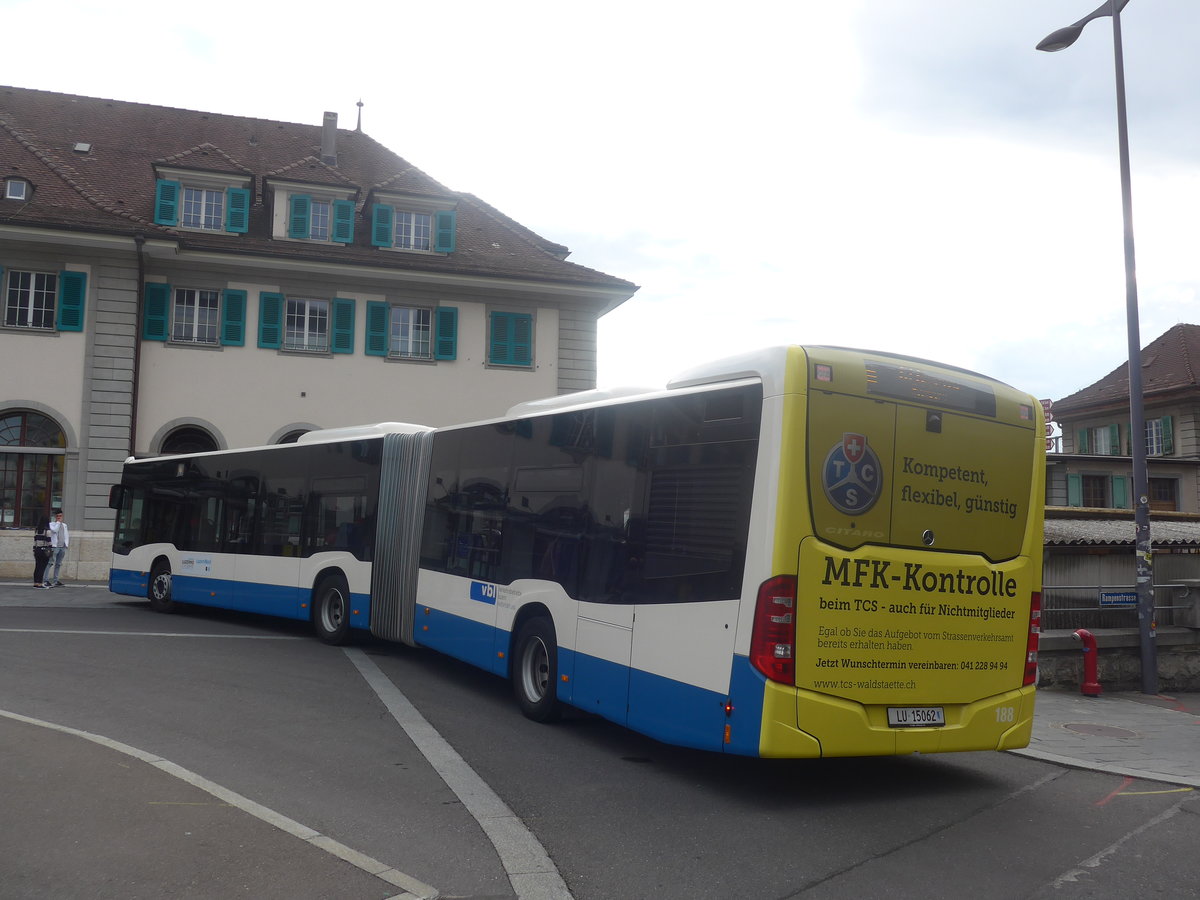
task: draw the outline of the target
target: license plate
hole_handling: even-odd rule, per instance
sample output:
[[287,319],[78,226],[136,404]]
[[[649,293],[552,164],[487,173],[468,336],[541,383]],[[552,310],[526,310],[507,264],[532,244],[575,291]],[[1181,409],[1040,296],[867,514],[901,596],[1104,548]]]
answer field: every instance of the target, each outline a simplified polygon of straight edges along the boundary
[[942,707],[887,707],[888,723],[890,727],[929,727],[945,725],[944,712]]

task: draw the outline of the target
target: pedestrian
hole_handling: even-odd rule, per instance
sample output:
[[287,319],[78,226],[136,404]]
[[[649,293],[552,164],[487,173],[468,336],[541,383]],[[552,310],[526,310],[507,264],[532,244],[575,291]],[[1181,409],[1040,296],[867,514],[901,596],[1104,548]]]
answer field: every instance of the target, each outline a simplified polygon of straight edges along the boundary
[[[55,509],[54,514],[54,520],[49,524],[51,538],[52,558],[54,563],[52,586],[63,586],[60,577],[62,565],[69,543],[69,531],[64,519],[62,509]],[[47,577],[47,583],[51,578]]]
[[34,561],[33,586],[37,588],[48,588],[51,586],[46,583],[45,573],[52,554],[50,524],[44,515],[37,523],[35,528],[33,548]]

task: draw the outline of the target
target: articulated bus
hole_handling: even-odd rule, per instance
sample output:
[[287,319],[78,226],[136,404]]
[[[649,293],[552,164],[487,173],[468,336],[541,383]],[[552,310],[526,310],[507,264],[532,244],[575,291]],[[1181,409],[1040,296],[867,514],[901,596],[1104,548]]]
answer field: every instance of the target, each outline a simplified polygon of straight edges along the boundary
[[518,706],[531,719],[549,722],[570,705],[669,743],[743,755],[813,757],[1017,748],[1027,745],[1032,725],[1040,611],[1044,454],[1042,409],[1031,397],[976,373],[889,353],[793,345],[700,366],[653,392],[587,392],[517,405],[503,419],[443,428],[391,424],[312,432],[295,444],[128,461],[110,500],[117,511],[110,588],[166,611],[188,603],[311,621],[321,640],[341,644],[358,628],[385,639],[440,651],[511,680]]

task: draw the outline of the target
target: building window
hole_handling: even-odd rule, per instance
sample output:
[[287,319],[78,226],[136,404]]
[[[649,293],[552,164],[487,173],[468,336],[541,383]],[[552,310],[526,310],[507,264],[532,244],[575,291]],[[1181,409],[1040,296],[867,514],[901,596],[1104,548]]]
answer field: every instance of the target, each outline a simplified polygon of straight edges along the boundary
[[1090,508],[1108,508],[1108,486],[1109,480],[1107,476],[1095,475],[1082,475],[1082,506]]
[[1178,511],[1178,481],[1173,478],[1149,478],[1150,509],[1154,511]]
[[310,240],[328,241],[330,236],[331,206],[329,202],[320,200],[314,200],[311,205],[311,211]]
[[55,324],[55,311],[58,288],[57,274],[11,270],[8,274],[5,302],[5,326],[44,329],[53,329]]
[[167,283],[149,282],[145,284],[143,310],[142,340],[185,344],[243,346],[245,341],[247,294],[245,290],[229,289],[222,291],[213,289],[173,288]]
[[182,227],[210,230],[223,230],[225,225],[224,214],[224,195],[223,191],[184,187],[181,221]]
[[492,312],[490,316],[490,329],[488,361],[491,365],[532,367],[533,335],[533,319],[532,315],[503,312]]
[[172,312],[172,325],[171,338],[173,342],[209,344],[218,344],[219,316],[219,292],[214,290],[203,290],[176,288]]
[[5,199],[26,200],[28,196],[28,183],[21,179],[8,179],[5,183]]
[[1083,454],[1106,455],[1121,455],[1120,434],[1119,424],[1113,424],[1104,426],[1083,429],[1078,432],[1077,439],[1077,452]]
[[455,251],[456,235],[456,214],[455,210],[423,211],[376,203],[372,208],[372,230],[371,241],[373,246],[412,251],[451,253]]
[[394,246],[399,249],[418,250],[428,251],[430,247],[432,217],[428,214],[395,210],[395,233]]
[[1147,455],[1152,456],[1172,455],[1173,451],[1173,424],[1171,416],[1145,420]]
[[192,178],[197,183],[185,184],[177,180],[159,179],[156,184],[154,211],[154,222],[160,225],[240,233],[248,232],[250,205],[250,191],[246,188],[212,184],[215,179],[197,175]]
[[395,357],[425,359],[431,358],[431,310],[422,308],[392,307],[390,325],[389,355]]
[[190,453],[209,452],[219,449],[215,440],[205,429],[193,426],[186,426],[174,430],[164,439],[160,452],[165,455],[170,455]]
[[287,237],[295,239],[349,244],[353,241],[355,204],[352,200],[317,198],[304,194],[290,194],[288,198]]
[[284,344],[284,349],[311,352],[326,352],[329,348],[329,305],[327,301],[289,298],[286,302],[286,314]]
[[60,508],[63,504],[63,479],[66,439],[63,431],[53,419],[32,411],[10,410],[0,413],[0,447],[10,448],[7,452],[0,452],[0,527],[34,528],[40,519],[48,518],[51,508]]

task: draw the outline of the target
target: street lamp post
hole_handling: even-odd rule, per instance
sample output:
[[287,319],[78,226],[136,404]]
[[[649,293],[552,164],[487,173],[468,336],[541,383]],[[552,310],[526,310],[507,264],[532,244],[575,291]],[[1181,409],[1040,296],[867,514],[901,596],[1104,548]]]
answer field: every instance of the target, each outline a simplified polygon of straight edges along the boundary
[[1131,432],[1130,438],[1135,509],[1136,586],[1141,655],[1142,692],[1156,695],[1158,685],[1149,511],[1149,492],[1140,351],[1140,340],[1134,245],[1130,170],[1120,14],[1130,0],[1108,0],[1076,23],[1053,32],[1037,44],[1037,49],[1050,52],[1064,49],[1075,42],[1085,25],[1094,19],[1110,15],[1113,25],[1120,173],[1123,213]]

